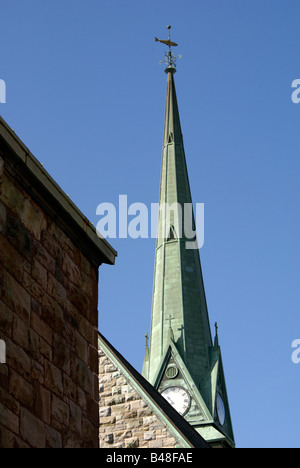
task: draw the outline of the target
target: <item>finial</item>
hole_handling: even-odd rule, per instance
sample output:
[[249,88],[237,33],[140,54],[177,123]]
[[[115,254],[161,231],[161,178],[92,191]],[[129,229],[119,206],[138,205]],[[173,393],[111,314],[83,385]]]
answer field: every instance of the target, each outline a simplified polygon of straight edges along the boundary
[[219,346],[218,331],[218,325],[216,321],[215,323],[215,334],[214,347],[218,347]]
[[146,347],[148,347],[148,341],[149,337],[147,332],[145,335],[146,341]]
[[155,42],[160,42],[168,46],[169,47],[169,51],[165,53],[165,59],[159,63],[163,63],[167,64],[167,67],[165,71],[167,73],[172,72],[170,73],[175,73],[176,71],[176,62],[177,58],[181,58],[181,55],[176,56],[172,51],[172,47],[176,47],[179,45],[176,43],[171,41],[171,32],[170,34],[171,26],[169,25],[168,24],[167,28],[169,32],[168,36],[168,40],[162,40],[155,37]]

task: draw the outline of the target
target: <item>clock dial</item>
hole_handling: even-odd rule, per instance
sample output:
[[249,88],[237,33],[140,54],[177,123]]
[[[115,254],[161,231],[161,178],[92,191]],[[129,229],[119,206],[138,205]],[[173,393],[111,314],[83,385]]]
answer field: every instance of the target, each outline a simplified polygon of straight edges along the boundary
[[190,407],[190,396],[186,390],[180,387],[172,386],[174,387],[169,387],[162,392],[162,395],[180,415],[182,415],[186,414]]
[[220,423],[223,427],[225,420],[225,408],[223,400],[220,394],[218,392],[216,400],[217,410],[217,415]]

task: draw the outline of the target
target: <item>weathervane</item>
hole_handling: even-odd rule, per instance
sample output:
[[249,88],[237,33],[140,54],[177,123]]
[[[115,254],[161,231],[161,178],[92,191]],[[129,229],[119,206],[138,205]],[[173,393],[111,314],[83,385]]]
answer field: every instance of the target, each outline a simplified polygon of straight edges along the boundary
[[169,51],[165,53],[165,59],[159,63],[161,63],[161,64],[165,63],[168,66],[166,71],[169,69],[173,69],[173,71],[176,67],[176,62],[177,58],[181,58],[181,55],[176,56],[172,51],[172,47],[176,47],[179,45],[176,43],[171,41],[170,30],[171,30],[171,26],[170,25],[166,27],[169,31],[169,35],[168,40],[161,40],[156,37],[155,38],[155,42],[160,42],[168,46],[169,46]]

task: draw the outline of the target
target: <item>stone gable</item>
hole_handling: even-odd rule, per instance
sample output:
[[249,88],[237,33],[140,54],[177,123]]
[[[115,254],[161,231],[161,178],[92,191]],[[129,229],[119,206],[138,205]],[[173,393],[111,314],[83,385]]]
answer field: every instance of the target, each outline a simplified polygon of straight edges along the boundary
[[100,401],[100,447],[105,448],[175,448],[179,446],[178,442],[158,416],[144,399],[142,395],[137,392],[111,359],[107,355],[101,347],[99,349],[99,379]]

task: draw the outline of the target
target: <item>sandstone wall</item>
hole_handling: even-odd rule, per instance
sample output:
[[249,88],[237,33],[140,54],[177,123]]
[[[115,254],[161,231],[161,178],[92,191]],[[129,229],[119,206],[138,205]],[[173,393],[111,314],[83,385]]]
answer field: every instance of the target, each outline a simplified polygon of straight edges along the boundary
[[118,368],[110,359],[100,347],[99,354],[99,378],[100,400],[100,447],[105,448],[173,448],[178,447],[178,443],[167,428],[143,398],[133,387]]
[[98,326],[97,301],[98,293],[98,270],[82,253],[57,225],[53,218],[40,208],[39,203],[28,195],[26,187],[16,182],[12,168],[7,170],[4,154],[0,152],[0,338],[6,342],[7,364],[0,364],[0,447],[98,447],[99,414],[97,330]]

